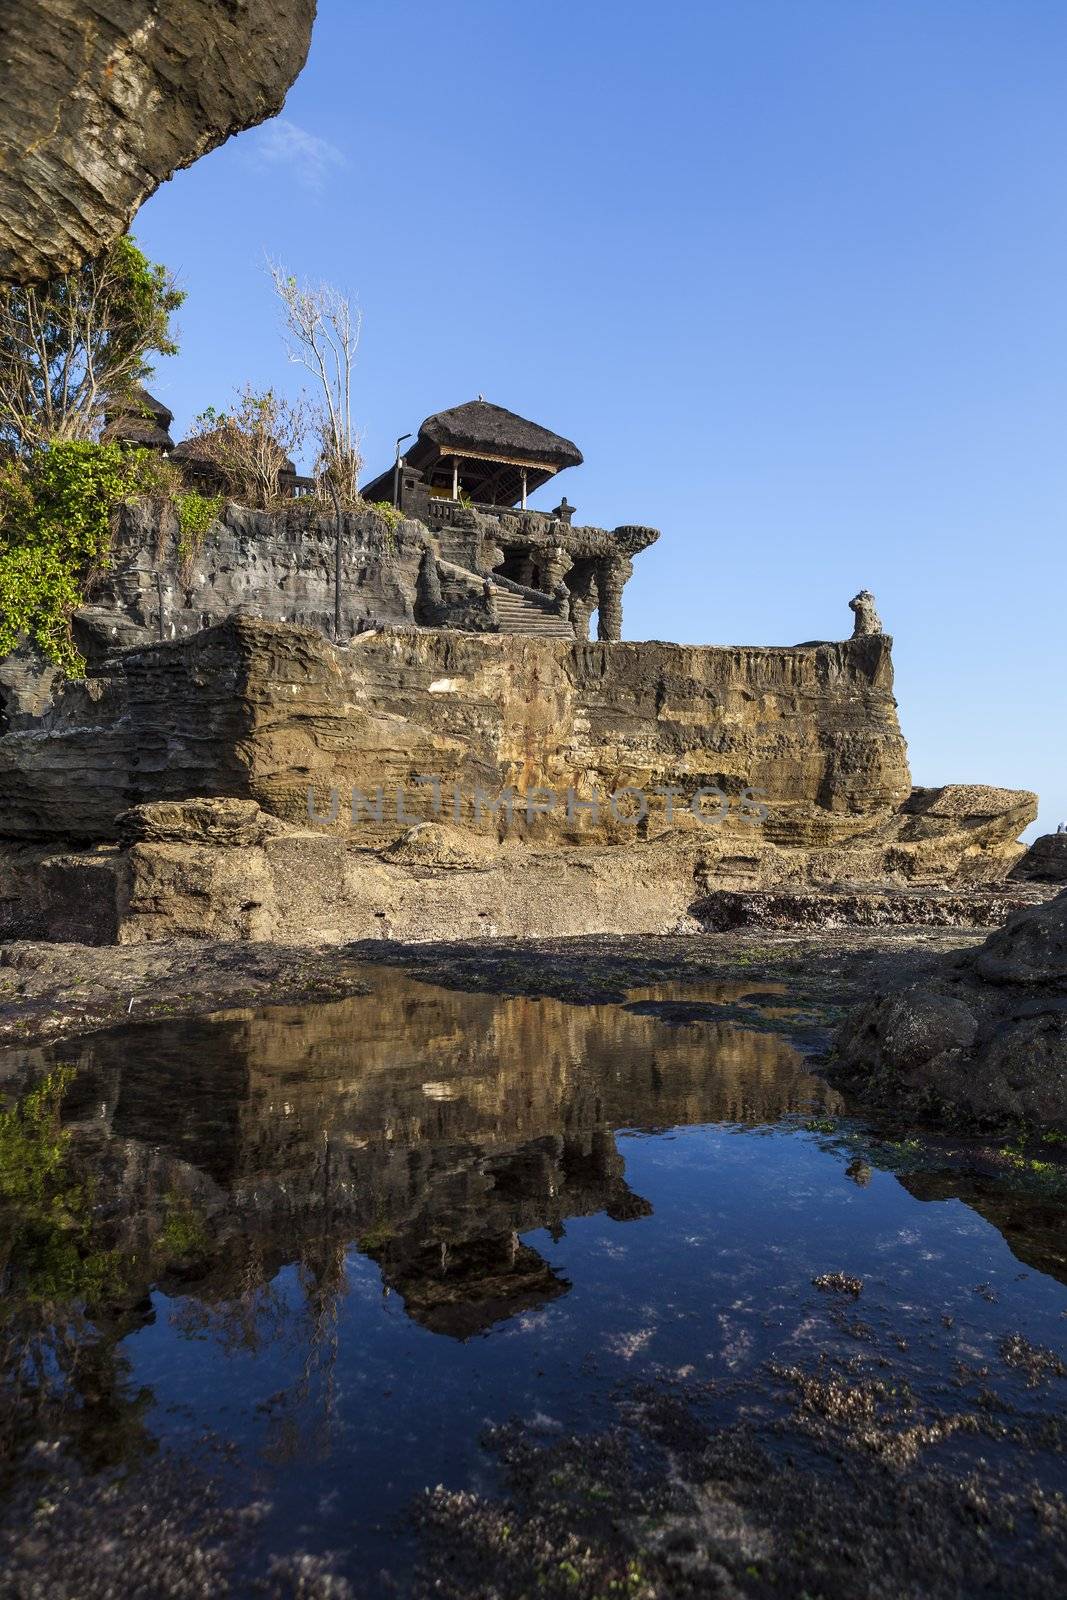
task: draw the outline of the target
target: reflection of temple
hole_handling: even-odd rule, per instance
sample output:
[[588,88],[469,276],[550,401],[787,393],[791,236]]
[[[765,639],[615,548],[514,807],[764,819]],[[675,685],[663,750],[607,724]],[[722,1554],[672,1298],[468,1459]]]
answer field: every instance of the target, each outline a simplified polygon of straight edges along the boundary
[[323,1006],[124,1031],[85,1040],[66,1113],[99,1133],[105,1125],[122,1170],[128,1234],[144,1255],[164,1193],[180,1192],[205,1223],[206,1254],[193,1275],[183,1263],[183,1290],[224,1300],[247,1271],[250,1250],[267,1276],[325,1236],[352,1241],[380,1265],[384,1282],[402,1295],[409,1314],[432,1330],[463,1337],[566,1292],[568,1285],[520,1235],[544,1228],[558,1236],[569,1218],[602,1212],[619,1221],[638,1219],[651,1208],[628,1187],[614,1129],[724,1120],[764,1120],[834,1098],[805,1075],[802,1060],[782,1037],[722,1024],[687,1033],[616,1005],[577,1007],[558,1002],[438,991],[392,973],[374,973],[371,996]]

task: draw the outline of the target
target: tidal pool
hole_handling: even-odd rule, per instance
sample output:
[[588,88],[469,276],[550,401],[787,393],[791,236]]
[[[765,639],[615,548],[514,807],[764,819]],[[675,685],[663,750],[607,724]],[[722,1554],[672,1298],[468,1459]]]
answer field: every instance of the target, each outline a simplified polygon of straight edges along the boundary
[[[860,1394],[843,1448],[902,1480],[917,1463],[916,1429],[945,1470],[1032,1485],[1062,1517],[1067,1478],[1058,1418],[1067,1389],[1067,1248],[1063,1203],[1045,1175],[991,1182],[955,1150],[951,1161],[860,1120],[806,1064],[804,1033],[782,985],[724,984],[636,991],[624,1006],[455,992],[372,967],[364,997],[134,1027],[1,1057],[3,1451],[11,1593],[28,1594],[39,1570],[49,1592],[68,1592],[50,1564],[62,1560],[73,1594],[86,1595],[130,1535],[125,1521],[104,1555],[81,1542],[77,1509],[105,1485],[113,1506],[165,1488],[190,1546],[221,1549],[201,1591],[169,1547],[150,1592],[390,1594],[433,1585],[449,1558],[413,1511],[437,1485],[489,1504],[503,1491],[493,1432],[514,1421],[531,1449],[612,1432],[623,1407],[654,1391],[693,1408],[704,1428],[792,1426],[770,1447],[799,1474],[837,1471],[804,1455],[835,1408],[827,1382]],[[775,1593],[765,1514],[715,1557],[739,1592]],[[689,1593],[696,1580],[682,1559],[673,1568],[647,1528],[654,1555],[622,1565],[604,1593]],[[549,1580],[532,1572],[528,1592],[600,1593],[579,1559],[549,1552]],[[1024,1540],[1039,1583],[1063,1561],[1062,1520]],[[502,1592],[455,1574],[441,1593]],[[887,1396],[870,1384],[906,1398],[904,1423],[886,1422]],[[990,1555],[1012,1593],[1010,1539]]]

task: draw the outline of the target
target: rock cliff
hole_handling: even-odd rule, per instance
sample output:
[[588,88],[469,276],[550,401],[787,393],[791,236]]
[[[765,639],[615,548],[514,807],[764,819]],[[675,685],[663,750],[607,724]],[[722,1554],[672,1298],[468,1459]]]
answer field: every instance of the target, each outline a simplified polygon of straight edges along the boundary
[[169,176],[240,130],[277,113],[307,57],[316,0],[50,0],[5,0],[0,12],[0,282],[32,282],[75,268],[124,231],[137,207]]
[[1001,879],[1023,850],[1014,840],[1035,812],[1033,795],[970,786],[912,791],[892,690],[891,642],[884,634],[787,648],[598,644],[406,628],[367,632],[338,649],[313,630],[237,616],[185,639],[115,653],[43,711],[22,710],[0,744],[0,932],[126,942],[180,935],[319,941],[354,937],[662,931],[687,925],[713,890],[844,884],[987,884]]

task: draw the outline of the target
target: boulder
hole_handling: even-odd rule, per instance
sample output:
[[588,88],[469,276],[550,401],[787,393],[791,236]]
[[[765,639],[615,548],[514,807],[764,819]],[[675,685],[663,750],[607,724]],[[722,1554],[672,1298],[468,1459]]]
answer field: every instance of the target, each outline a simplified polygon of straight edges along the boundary
[[950,958],[923,984],[878,997],[846,1017],[837,1037],[829,1075],[865,1099],[899,1113],[931,1113],[943,1120],[987,1127],[1067,1131],[1067,895],[1066,891],[1044,905],[1019,913],[968,956]]
[[124,231],[137,207],[167,178],[240,130],[276,114],[307,56],[316,0],[18,0],[5,0],[0,10],[0,282],[33,282],[76,268]]
[[862,1065],[863,1074],[877,1081],[886,1091],[944,1053],[969,1049],[975,1042],[979,1026],[973,1012],[960,999],[917,986],[880,998],[853,1013],[838,1036],[837,1049],[840,1056]]
[[256,803],[248,800],[227,798],[195,798],[181,801],[163,801],[137,805],[120,814],[116,822],[120,842],[127,846],[139,843],[172,843],[238,847],[261,845],[265,839],[285,829],[285,825],[264,814]]
[[1044,985],[1064,985],[1067,981],[1067,890],[1043,906],[1017,914],[998,930],[967,961],[979,978],[999,984]]
[[1034,841],[1027,852],[1011,871],[1012,880],[1057,883],[1067,884],[1067,832],[1043,835]]
[[158,937],[257,940],[269,938],[277,917],[272,878],[264,851],[258,846],[235,851],[185,843],[134,844],[125,854],[117,885],[118,943],[125,944],[149,942]]

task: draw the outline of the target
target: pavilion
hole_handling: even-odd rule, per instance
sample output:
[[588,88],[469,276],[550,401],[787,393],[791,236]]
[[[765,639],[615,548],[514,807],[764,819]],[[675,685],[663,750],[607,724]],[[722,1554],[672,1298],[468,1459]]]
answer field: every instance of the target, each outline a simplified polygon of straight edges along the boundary
[[[582,454],[571,441],[482,397],[426,418],[402,461],[410,479],[416,473],[424,491],[431,498],[467,500],[477,505],[527,508],[528,496],[563,469],[583,464]],[[362,489],[365,500],[401,503],[403,485],[398,463]]]

